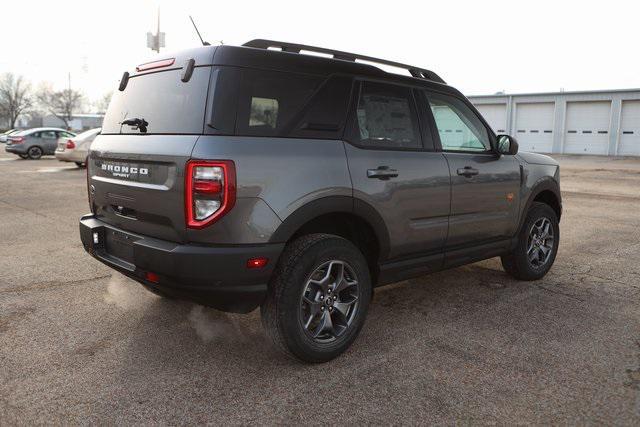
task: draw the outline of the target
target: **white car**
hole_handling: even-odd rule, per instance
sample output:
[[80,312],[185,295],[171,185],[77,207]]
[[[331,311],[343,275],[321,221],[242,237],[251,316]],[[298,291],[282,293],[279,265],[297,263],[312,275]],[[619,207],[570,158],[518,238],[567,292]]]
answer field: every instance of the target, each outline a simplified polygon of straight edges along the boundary
[[9,136],[18,132],[20,131],[16,129],[11,129],[1,134],[0,135],[0,142],[5,143],[7,142]]
[[58,160],[68,162],[75,162],[78,167],[84,167],[90,146],[96,136],[100,134],[101,128],[94,128],[81,133],[74,137],[70,138],[59,138],[55,156]]

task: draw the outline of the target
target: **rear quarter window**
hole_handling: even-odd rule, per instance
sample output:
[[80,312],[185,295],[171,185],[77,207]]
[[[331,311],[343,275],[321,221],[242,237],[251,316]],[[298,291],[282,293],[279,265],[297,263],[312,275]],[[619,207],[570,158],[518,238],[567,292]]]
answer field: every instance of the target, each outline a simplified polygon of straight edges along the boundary
[[139,134],[140,131],[130,126],[120,126],[123,120],[136,118],[143,119],[148,122],[147,134],[203,134],[204,116],[211,67],[196,67],[190,80],[186,83],[181,81],[181,69],[177,69],[134,76],[130,78],[124,91],[115,91],[104,119],[102,134]]
[[243,70],[238,96],[236,124],[236,133],[240,135],[263,136],[286,136],[300,112],[324,79],[315,76],[262,70]]

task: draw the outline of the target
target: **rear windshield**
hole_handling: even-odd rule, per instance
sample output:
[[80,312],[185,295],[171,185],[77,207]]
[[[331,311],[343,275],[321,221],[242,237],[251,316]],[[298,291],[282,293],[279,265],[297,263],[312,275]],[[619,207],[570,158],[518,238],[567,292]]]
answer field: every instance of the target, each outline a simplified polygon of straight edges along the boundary
[[102,134],[139,134],[142,132],[133,126],[121,125],[123,120],[144,119],[148,124],[146,133],[165,134],[203,134],[204,114],[211,67],[196,67],[189,81],[185,83],[181,81],[182,69],[172,70],[134,76],[130,78],[124,91],[115,91],[104,119]]

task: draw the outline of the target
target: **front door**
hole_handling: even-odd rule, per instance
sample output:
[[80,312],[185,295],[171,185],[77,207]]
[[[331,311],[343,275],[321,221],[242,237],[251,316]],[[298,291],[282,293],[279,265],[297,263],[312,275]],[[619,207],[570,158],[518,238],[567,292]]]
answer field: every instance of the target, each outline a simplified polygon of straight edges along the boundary
[[452,96],[433,92],[426,95],[432,112],[441,146],[448,163],[451,180],[451,213],[446,247],[450,249],[461,248],[512,237],[516,233],[519,207],[520,171],[519,163],[514,156],[500,155],[493,150],[491,142],[493,135],[472,109],[461,99]]
[[386,225],[389,237],[389,252],[385,258],[389,259],[441,252],[446,240],[450,202],[450,181],[447,163],[443,153],[435,151],[430,131],[424,122],[419,120],[413,91],[410,87],[367,81],[358,83],[356,107],[345,145],[356,203],[365,202],[375,209]]

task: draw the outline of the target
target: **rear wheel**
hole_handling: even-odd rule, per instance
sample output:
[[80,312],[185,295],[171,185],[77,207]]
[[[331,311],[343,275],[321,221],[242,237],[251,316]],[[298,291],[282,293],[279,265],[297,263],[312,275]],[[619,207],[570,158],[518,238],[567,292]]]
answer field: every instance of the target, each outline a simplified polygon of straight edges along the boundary
[[344,352],[356,338],[364,323],[371,295],[371,282],[367,263],[361,252],[350,242],[337,236],[322,234],[313,234],[298,238],[287,246],[279,262],[270,285],[267,297],[261,307],[262,322],[268,334],[277,347],[286,354],[303,361],[317,363],[329,361]]
[[40,147],[34,146],[29,148],[27,154],[29,159],[35,160],[40,159],[43,153],[42,149]]
[[85,163],[81,162],[76,162],[78,161],[74,162],[77,166],[79,168],[83,168],[85,167]]
[[533,202],[518,237],[517,247],[510,253],[501,257],[503,268],[515,278],[521,280],[536,280],[542,278],[550,269],[554,263],[558,248],[560,233],[558,221],[555,211],[548,204]]

